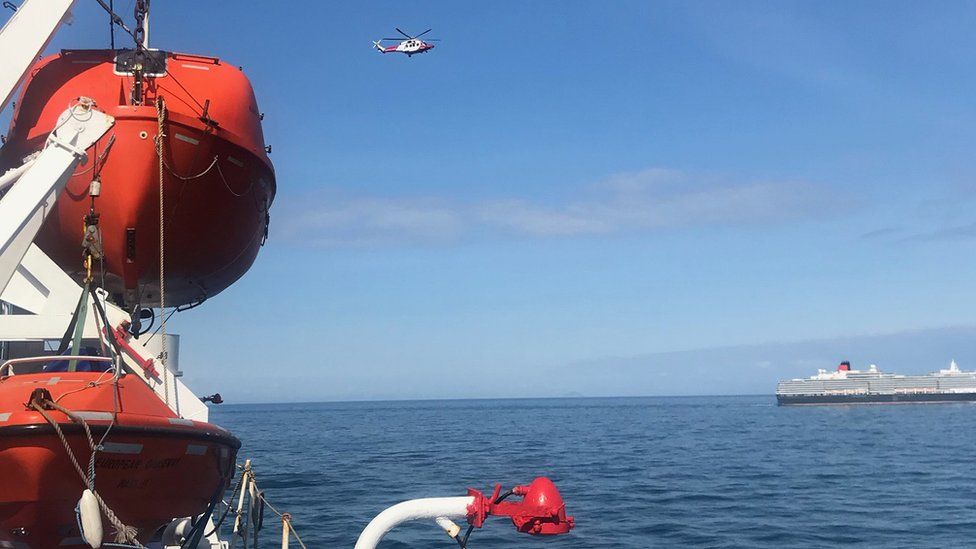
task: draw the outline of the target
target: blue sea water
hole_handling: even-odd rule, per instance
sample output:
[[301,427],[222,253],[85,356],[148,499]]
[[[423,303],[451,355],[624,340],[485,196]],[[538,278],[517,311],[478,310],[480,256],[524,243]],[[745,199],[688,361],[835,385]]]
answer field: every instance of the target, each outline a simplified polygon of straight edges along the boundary
[[[569,535],[542,539],[516,533],[507,519],[493,519],[471,536],[471,549],[543,547],[547,549],[645,547],[963,547],[976,545],[976,406],[969,404],[777,407],[772,396],[730,397],[427,401],[249,405],[224,405],[213,409],[212,420],[232,430],[245,443],[240,456],[251,458],[261,486],[274,506],[292,513],[296,527],[309,548],[352,547],[362,529],[374,515],[393,503],[416,497],[464,495],[467,486],[489,491],[495,481],[511,486],[545,474],[557,483],[578,526]],[[393,530],[381,548],[458,547],[433,524],[419,523]],[[264,539],[278,537],[271,524]]]

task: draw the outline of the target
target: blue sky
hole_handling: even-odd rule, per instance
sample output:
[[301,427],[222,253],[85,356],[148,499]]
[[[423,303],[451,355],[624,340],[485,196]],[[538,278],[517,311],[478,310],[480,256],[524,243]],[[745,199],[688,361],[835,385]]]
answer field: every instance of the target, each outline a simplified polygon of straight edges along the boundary
[[[954,357],[965,367],[976,367],[976,253],[976,107],[976,41],[970,29],[976,5],[948,2],[923,6],[907,2],[312,2],[171,2],[156,5],[151,36],[155,47],[216,55],[243,67],[255,86],[279,180],[269,242],[245,279],[199,308],[177,316],[187,380],[201,393],[220,390],[231,401],[770,392],[779,376],[806,375],[845,358],[900,371],[931,371]],[[79,2],[75,23],[59,34],[51,48],[106,46],[105,20],[93,2]],[[443,39],[431,54],[409,58],[373,52],[370,40],[392,34],[394,26]]]

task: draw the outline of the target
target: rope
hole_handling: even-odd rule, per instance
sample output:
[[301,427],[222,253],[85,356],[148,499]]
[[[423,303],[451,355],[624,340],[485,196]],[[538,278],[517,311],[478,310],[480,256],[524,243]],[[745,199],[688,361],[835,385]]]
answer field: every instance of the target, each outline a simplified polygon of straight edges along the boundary
[[238,197],[242,197],[249,193],[253,187],[255,179],[252,177],[250,183],[247,189],[240,193],[235,192],[231,187],[227,181],[218,163],[217,168],[218,172],[223,183],[227,189],[233,196]]
[[282,513],[272,506],[272,505],[259,491],[259,497],[268,507],[270,509],[284,521],[288,523],[289,532],[294,535],[299,544],[304,549],[308,549],[304,543],[295,529],[291,521],[291,515],[287,513]]
[[[78,172],[72,173],[72,177],[83,175],[88,172],[96,169],[96,168],[100,163],[104,166],[104,161],[111,149],[116,139],[115,134],[112,134],[109,139],[104,150],[96,158],[88,168]],[[97,148],[97,142],[95,146]]]
[[[216,523],[214,527],[210,532],[205,534],[204,537],[209,537],[218,531],[229,513],[232,506],[225,501],[222,501],[226,507],[220,519]],[[236,497],[238,491],[243,487],[245,476],[241,475],[229,499],[232,500]]]
[[215,155],[212,162],[208,167],[198,174],[191,176],[182,176],[176,173],[175,170],[164,161],[164,165],[171,175],[172,175],[178,179],[185,181],[187,181],[199,178],[207,174],[213,167],[217,165],[218,160],[218,156]]
[[91,452],[88,474],[82,469],[63,432],[58,422],[48,415],[45,411],[40,398],[33,398],[30,403],[31,408],[39,412],[46,421],[53,426],[71,462],[83,483],[93,494],[103,513],[109,521],[116,529],[116,541],[132,544],[141,549],[147,549],[136,539],[137,529],[123,523],[95,489],[94,482],[94,461],[97,449],[89,427],[85,421],[57,403],[46,397],[42,397],[45,404],[63,413],[72,421],[81,425],[85,433]]
[[308,549],[295,529],[291,521],[292,516],[288,513],[283,513],[277,510],[265,497],[262,491],[257,488],[257,483],[256,478],[252,468],[249,472],[251,480],[255,487],[255,492],[260,500],[274,513],[285,522],[287,522],[289,531],[295,538],[303,549]]
[[[156,101],[157,111],[158,131],[156,141],[159,165],[159,287],[160,311],[165,312],[165,269],[164,265],[165,251],[165,207],[164,186],[165,181],[164,142],[164,124],[166,116],[166,109],[164,100],[161,95]],[[167,317],[162,314],[161,327],[161,346],[162,350],[160,360],[163,367],[161,372],[163,377],[165,404],[170,405],[168,376],[167,369],[167,334],[166,327]]]
[[114,383],[114,379],[103,380],[102,378],[110,373],[114,376],[115,368],[104,372],[94,381],[86,383],[85,386],[75,390],[67,391],[59,395],[54,401],[56,403],[67,396],[103,385],[107,384]]

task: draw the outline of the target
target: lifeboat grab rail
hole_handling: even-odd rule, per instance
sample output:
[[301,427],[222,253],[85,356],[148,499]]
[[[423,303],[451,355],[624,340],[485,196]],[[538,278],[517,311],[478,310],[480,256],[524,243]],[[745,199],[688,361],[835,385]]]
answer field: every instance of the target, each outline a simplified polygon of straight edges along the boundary
[[115,358],[109,357],[82,355],[41,355],[43,356],[27,357],[10,359],[0,364],[0,377],[17,375],[13,368],[15,366],[24,364],[41,363],[56,361],[61,361],[84,360],[94,362],[114,362]]

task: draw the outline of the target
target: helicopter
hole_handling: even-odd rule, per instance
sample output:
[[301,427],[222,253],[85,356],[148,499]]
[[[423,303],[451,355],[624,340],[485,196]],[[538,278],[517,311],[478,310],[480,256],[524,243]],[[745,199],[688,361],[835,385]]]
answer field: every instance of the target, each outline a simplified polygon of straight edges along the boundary
[[[400,29],[396,27],[396,31],[406,38],[405,40],[401,38],[383,38],[373,42],[375,48],[382,53],[403,53],[410,57],[419,53],[425,53],[436,46],[430,42],[440,41],[438,39],[433,39],[421,40],[420,37],[430,32],[433,29],[429,29],[415,36],[411,36]],[[398,45],[384,46],[382,41],[399,41]]]

